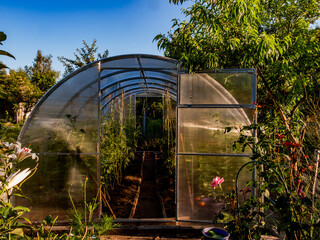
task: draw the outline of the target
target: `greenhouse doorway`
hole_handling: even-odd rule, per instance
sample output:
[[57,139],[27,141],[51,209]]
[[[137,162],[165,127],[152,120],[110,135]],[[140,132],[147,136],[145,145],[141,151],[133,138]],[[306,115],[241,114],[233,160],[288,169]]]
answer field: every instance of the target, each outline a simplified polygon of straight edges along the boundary
[[[102,203],[109,209],[109,199],[107,194],[101,194],[101,198],[96,198],[104,180],[109,185],[114,184],[114,179],[121,178],[123,171],[114,174],[112,169],[105,168],[111,175],[107,176],[103,171],[102,160],[103,136],[111,136],[108,142],[118,148],[112,155],[122,155],[128,151],[124,142],[132,141],[136,137],[124,136],[126,122],[135,127],[137,122],[136,107],[136,100],[147,98],[169,99],[178,104],[172,113],[177,116],[177,122],[173,124],[176,128],[176,143],[176,159],[170,162],[176,165],[175,182],[175,199],[176,207],[173,214],[178,221],[212,221],[212,215],[208,209],[216,208],[219,204],[219,194],[212,193],[210,181],[214,175],[226,176],[227,189],[231,186],[237,167],[242,163],[249,160],[251,153],[233,153],[231,144],[237,137],[237,130],[233,128],[227,136],[223,134],[226,128],[243,126],[255,120],[253,112],[256,93],[255,69],[227,70],[189,74],[179,71],[176,60],[152,55],[139,54],[113,57],[94,62],[76,71],[60,81],[45,94],[37,104],[29,116],[20,133],[19,140],[25,146],[31,146],[32,150],[39,155],[39,167],[35,175],[23,185],[23,191],[31,200],[16,200],[18,204],[22,204],[32,209],[29,219],[36,221],[42,220],[48,215],[59,216],[59,222],[69,218],[68,213],[71,206],[70,197],[78,207],[83,206],[83,198],[96,199],[101,203],[95,212],[98,217],[103,210]],[[106,135],[101,131],[116,130],[121,136],[113,139],[112,134]],[[108,118],[114,120],[115,125],[109,124]],[[31,161],[23,163],[27,166],[32,165]],[[113,162],[106,163],[111,166]]]
[[[104,205],[102,211],[107,214],[113,214],[117,219],[117,221],[136,221],[139,219],[151,221],[162,219],[162,221],[171,220],[175,220],[175,153],[176,103],[166,94],[161,95],[151,94],[142,94],[125,100],[120,97],[119,104],[115,104],[102,125],[100,149],[101,173],[102,185],[113,186],[105,190],[109,197],[109,205]],[[117,174],[122,179],[106,178],[115,180],[110,184],[105,184],[103,177],[113,174],[119,169],[119,165],[123,166],[122,171]],[[113,166],[111,163],[117,163],[117,168],[110,171]]]

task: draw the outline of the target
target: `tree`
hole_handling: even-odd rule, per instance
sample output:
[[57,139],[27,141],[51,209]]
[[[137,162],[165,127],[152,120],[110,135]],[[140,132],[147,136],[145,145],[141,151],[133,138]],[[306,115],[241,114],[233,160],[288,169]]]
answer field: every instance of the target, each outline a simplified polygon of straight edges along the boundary
[[[216,68],[256,68],[258,72],[258,78],[260,101],[269,107],[277,110],[289,130],[287,118],[292,118],[298,107],[306,98],[306,90],[310,90],[318,86],[320,54],[319,41],[319,28],[311,29],[310,24],[314,23],[320,17],[320,3],[316,0],[299,1],[275,0],[262,1],[258,0],[236,0],[232,1],[226,0],[195,0],[193,5],[182,11],[190,20],[180,21],[174,18],[172,29],[167,35],[161,33],[155,37],[159,48],[164,50],[166,56],[178,59],[181,63],[191,71]],[[187,0],[171,0],[177,5]],[[281,104],[286,106],[285,114],[281,108]]]
[[56,71],[52,69],[52,56],[50,55],[44,56],[40,50],[38,50],[32,66],[30,67],[25,67],[26,72],[28,75],[33,85],[39,88],[40,92],[39,93],[38,99],[52,87],[56,82],[59,76],[59,72]]
[[54,85],[59,75],[58,72],[53,70],[51,66],[52,64],[52,55],[44,56],[39,49],[31,67],[25,67],[25,69],[20,68],[17,70],[10,70],[8,74],[2,69],[0,73],[0,90],[3,89],[0,93],[0,102],[2,107],[0,111],[1,117],[11,121],[19,122],[25,119],[26,113],[32,110],[32,109],[37,102],[43,95],[46,92]]
[[[0,32],[0,45],[4,45],[1,43],[6,40],[7,37],[5,33],[4,32]],[[7,56],[8,56],[15,59],[15,57],[11,54],[3,50],[0,50],[0,55]],[[0,63],[0,69],[6,68],[8,67],[1,62]]]
[[63,75],[65,76],[73,72],[77,69],[97,60],[104,58],[107,58],[109,53],[106,49],[102,54],[98,52],[97,56],[95,55],[98,49],[98,47],[96,47],[96,39],[94,39],[90,47],[83,39],[83,45],[85,46],[79,49],[76,49],[76,53],[74,53],[75,59],[69,59],[65,57],[58,57],[58,60],[64,65],[65,69],[65,71]]
[[[240,136],[239,143],[245,146],[253,146],[254,154],[253,159],[265,164],[264,172],[257,166],[257,172],[264,180],[264,189],[268,189],[276,204],[266,201],[267,207],[278,214],[278,230],[286,232],[288,239],[312,239],[320,233],[316,224],[320,222],[319,202],[314,201],[318,196],[311,184],[318,175],[318,170],[304,170],[313,168],[313,161],[307,156],[312,156],[315,146],[310,145],[311,142],[320,142],[319,127],[320,116],[319,112],[320,60],[320,28],[310,27],[320,18],[320,2],[316,0],[307,0],[301,1],[286,0],[193,0],[194,4],[188,8],[183,10],[187,20],[173,20],[172,30],[166,34],[160,34],[155,37],[159,48],[164,50],[166,56],[178,59],[182,65],[192,72],[198,70],[225,68],[257,68],[258,94],[259,104],[255,105],[259,115],[258,123],[243,129],[258,129],[258,143],[253,137]],[[251,203],[246,201],[243,205],[247,215],[258,210],[261,205],[252,206],[253,201],[250,197]],[[262,218],[251,215],[254,226],[262,226],[257,220]],[[242,225],[245,230],[246,220],[241,216],[236,223]],[[280,182],[287,186],[286,193],[281,186],[273,187]],[[175,4],[180,4],[188,0],[170,0]],[[244,236],[239,235],[239,239],[248,239],[248,235]],[[238,225],[235,231],[243,230]],[[315,134],[307,133],[308,129]],[[278,171],[280,178],[273,170]]]
[[15,121],[23,120],[26,113],[30,111],[37,101],[39,95],[39,88],[31,83],[29,78],[25,71],[21,68],[17,70],[10,70],[9,74],[3,71],[0,74],[0,85],[3,89],[7,95],[3,98],[5,99],[0,99],[1,105],[1,114],[3,119],[7,114],[11,119],[15,119]]

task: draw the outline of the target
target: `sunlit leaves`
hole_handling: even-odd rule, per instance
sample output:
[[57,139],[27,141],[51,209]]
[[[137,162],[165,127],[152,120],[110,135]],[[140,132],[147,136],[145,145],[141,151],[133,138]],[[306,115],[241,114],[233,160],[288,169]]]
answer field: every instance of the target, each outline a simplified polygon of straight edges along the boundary
[[[320,54],[319,47],[319,29],[311,29],[310,24],[320,17],[320,2],[314,0],[296,1],[274,0],[213,0],[195,0],[191,6],[182,11],[188,20],[174,20],[171,31],[166,34],[160,34],[155,37],[159,49],[163,49],[166,56],[178,59],[182,65],[191,71],[213,68],[259,68],[258,84],[261,100],[273,108],[277,108],[266,93],[265,85],[267,84],[273,93],[278,104],[286,107],[288,113],[295,111],[296,107],[305,96],[306,90],[315,86],[314,79],[319,77],[319,58]],[[260,82],[262,75],[265,82]],[[180,3],[180,1],[173,1],[173,3]]]

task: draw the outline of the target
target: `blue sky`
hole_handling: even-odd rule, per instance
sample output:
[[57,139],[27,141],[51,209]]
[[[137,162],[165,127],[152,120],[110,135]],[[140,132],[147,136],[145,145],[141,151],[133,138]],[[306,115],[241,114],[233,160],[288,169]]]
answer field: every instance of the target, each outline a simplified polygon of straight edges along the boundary
[[42,51],[44,55],[52,54],[53,68],[63,73],[64,69],[62,65],[57,59],[58,56],[64,56],[68,58],[73,58],[73,54],[76,49],[83,46],[82,39],[91,44],[94,38],[97,39],[98,53],[108,48],[110,56],[135,53],[145,53],[159,55],[164,55],[157,48],[156,42],[152,42],[153,38],[159,33],[165,33],[171,29],[171,20],[174,18],[184,19],[180,12],[181,7],[170,4],[168,0],[97,0],[93,1],[71,0],[57,0],[53,1],[37,0],[2,0],[0,4],[0,30],[6,33],[8,38],[3,43],[2,49],[8,51],[16,57],[16,60],[5,57],[1,59],[7,65],[13,69],[27,65],[31,65],[38,49]]

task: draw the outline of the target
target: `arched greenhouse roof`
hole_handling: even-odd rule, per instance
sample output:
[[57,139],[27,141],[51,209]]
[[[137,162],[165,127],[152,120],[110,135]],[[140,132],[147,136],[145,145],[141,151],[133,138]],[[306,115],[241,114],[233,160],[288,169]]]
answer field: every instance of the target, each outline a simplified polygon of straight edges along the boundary
[[[110,104],[115,100],[121,98],[127,98],[130,96],[160,96],[167,93],[172,99],[176,100],[177,72],[177,61],[170,58],[152,55],[142,54],[132,54],[112,57],[96,61],[77,70],[60,81],[51,88],[42,98],[35,107],[26,122],[19,136],[19,140],[26,144],[31,145],[37,153],[44,153],[51,152],[50,148],[44,146],[48,141],[44,139],[52,139],[52,134],[57,135],[57,126],[63,129],[62,125],[69,121],[70,125],[75,124],[78,126],[71,126],[82,130],[86,132],[86,137],[88,132],[96,132],[99,125],[100,118],[99,105],[102,117],[108,112]],[[80,152],[96,153],[96,146],[91,146],[93,142],[97,143],[98,139],[94,141],[88,141],[88,146]],[[67,153],[77,151],[73,148],[67,151]],[[61,130],[62,135],[67,131]]]

